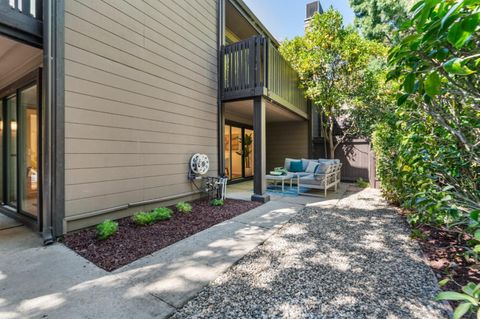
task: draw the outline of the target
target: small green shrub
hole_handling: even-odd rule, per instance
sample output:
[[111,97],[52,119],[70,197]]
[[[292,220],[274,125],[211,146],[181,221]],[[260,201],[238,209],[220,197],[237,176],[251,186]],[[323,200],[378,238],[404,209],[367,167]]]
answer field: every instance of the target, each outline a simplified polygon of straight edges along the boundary
[[97,235],[100,240],[105,240],[112,236],[113,235],[118,231],[118,223],[111,220],[106,220],[101,223],[97,225],[96,229],[97,231]]
[[187,214],[192,212],[192,208],[191,204],[190,204],[186,202],[179,202],[176,206],[176,208],[179,212]]
[[153,224],[156,221],[155,218],[154,214],[151,212],[138,212],[140,213],[136,213],[132,218],[133,221],[138,225],[144,226]]
[[149,212],[140,212],[136,214],[132,217],[132,220],[138,225],[144,226],[148,225],[152,225],[158,221],[167,220],[171,218],[172,216],[172,212],[169,208],[161,207],[162,208],[158,208],[153,211]]
[[410,238],[412,239],[416,239],[425,240],[428,236],[419,229],[412,229],[411,231]]
[[366,181],[362,179],[364,178],[359,178],[358,180],[357,178],[356,184],[358,187],[363,188],[367,188],[369,187],[369,183]]
[[162,208],[157,208],[152,212],[154,216],[155,222],[157,221],[168,220],[171,218],[173,213],[171,209],[164,207],[160,207]]
[[224,204],[224,200],[220,199],[214,199],[211,201],[211,205],[214,206],[223,206]]

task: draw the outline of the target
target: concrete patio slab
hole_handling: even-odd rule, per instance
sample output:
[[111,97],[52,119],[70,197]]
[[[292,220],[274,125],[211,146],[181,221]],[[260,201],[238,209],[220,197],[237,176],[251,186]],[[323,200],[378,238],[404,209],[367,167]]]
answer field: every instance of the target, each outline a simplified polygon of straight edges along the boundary
[[10,228],[17,227],[22,225],[21,223],[11,218],[0,213],[0,230],[2,230]]
[[[328,201],[337,200],[337,201],[343,197],[349,186],[345,183],[341,183],[337,191],[329,190],[326,198],[324,197],[324,192],[321,190],[312,190],[299,196],[291,195],[286,195],[279,192],[268,192],[272,201],[290,203],[300,205],[312,205],[321,206],[323,202]],[[251,196],[253,193],[253,185],[251,181],[231,185],[229,185],[227,191],[227,198],[246,200],[250,200]]]
[[31,230],[24,226],[15,227],[6,229],[0,231],[0,256],[5,257],[11,254],[17,253],[26,249],[38,247],[42,246],[42,241],[40,237]]

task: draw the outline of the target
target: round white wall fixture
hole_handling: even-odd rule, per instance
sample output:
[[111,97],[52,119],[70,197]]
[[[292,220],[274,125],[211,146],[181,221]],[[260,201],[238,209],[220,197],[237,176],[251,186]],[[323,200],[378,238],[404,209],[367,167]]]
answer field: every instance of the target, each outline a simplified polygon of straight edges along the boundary
[[190,167],[193,173],[201,175],[203,175],[207,173],[209,169],[209,159],[207,155],[198,153],[193,155],[190,161]]

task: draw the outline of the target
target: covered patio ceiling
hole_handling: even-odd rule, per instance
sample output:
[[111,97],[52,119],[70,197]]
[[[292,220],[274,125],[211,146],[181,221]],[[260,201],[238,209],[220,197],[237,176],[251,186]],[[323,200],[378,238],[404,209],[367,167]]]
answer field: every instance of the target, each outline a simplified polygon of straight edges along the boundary
[[[224,103],[225,111],[225,119],[251,125],[253,122],[253,100],[251,99],[249,100],[245,100],[229,102]],[[305,119],[282,107],[270,101],[266,100],[266,119],[267,123],[294,122],[301,122],[305,121]]]
[[13,82],[40,65],[42,61],[42,50],[26,45],[3,36],[0,36],[0,90]]

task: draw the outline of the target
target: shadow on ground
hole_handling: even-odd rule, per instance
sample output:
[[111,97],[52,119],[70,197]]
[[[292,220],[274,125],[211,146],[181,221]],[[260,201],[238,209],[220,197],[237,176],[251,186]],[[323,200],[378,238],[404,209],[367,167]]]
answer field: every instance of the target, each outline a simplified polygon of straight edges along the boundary
[[[204,231],[111,273],[104,272],[60,244],[39,248],[39,240],[22,227],[0,231],[0,319],[33,318],[166,318],[179,310],[177,317],[233,318],[244,317],[377,318],[440,318],[444,315],[432,298],[436,291],[436,284],[430,269],[425,266],[415,244],[408,240],[408,229],[401,218],[381,201],[376,191],[362,191],[328,199],[300,198],[308,207],[299,213],[300,203],[272,202],[257,209]],[[292,220],[276,234],[280,225],[294,216]],[[229,267],[245,254],[249,254],[233,267]],[[213,284],[202,290],[213,279]]]
[[306,208],[280,231],[211,284],[176,314],[175,318],[367,318],[443,318],[448,317],[442,305],[432,300],[439,289],[433,274],[424,262],[417,244],[409,239],[409,229],[404,220],[394,209],[386,205],[376,190],[366,190],[357,194],[349,193],[333,207],[314,205]]

